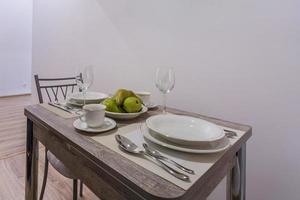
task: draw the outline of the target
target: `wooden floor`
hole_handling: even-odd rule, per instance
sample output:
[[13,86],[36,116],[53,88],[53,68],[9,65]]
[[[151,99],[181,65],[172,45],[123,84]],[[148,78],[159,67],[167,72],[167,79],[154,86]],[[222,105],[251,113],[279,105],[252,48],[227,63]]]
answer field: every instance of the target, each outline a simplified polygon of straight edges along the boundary
[[[32,102],[30,96],[19,96],[15,97],[10,97],[0,98],[0,200],[24,200],[25,174],[25,147],[26,119],[23,113],[23,108]],[[48,179],[45,193],[44,200],[72,200],[72,180],[65,178],[50,166]],[[39,171],[39,189],[42,182],[42,177],[44,166],[44,151],[42,146],[40,150]],[[87,200],[96,200],[98,199],[85,185],[84,190],[84,197],[78,199]]]
[[26,120],[23,111],[24,106],[30,104],[31,99],[30,96],[20,96],[16,97],[12,97],[0,98],[0,159],[6,158],[19,153],[25,151],[25,122]]

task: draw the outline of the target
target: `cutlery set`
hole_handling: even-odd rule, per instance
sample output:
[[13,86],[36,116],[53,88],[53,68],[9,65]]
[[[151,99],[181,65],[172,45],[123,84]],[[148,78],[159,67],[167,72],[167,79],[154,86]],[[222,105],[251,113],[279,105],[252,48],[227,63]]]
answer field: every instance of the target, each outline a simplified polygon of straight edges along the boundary
[[158,151],[152,148],[145,143],[143,143],[143,146],[147,153],[156,158],[167,162],[174,165],[175,166],[183,171],[188,173],[191,174],[195,174],[193,170],[187,168],[181,165],[169,158],[164,156]]
[[72,114],[74,113],[69,109],[67,109],[67,108],[62,106],[59,104],[51,102],[50,102],[47,104],[51,106],[59,109],[69,113]]
[[[185,167],[173,160],[165,156],[164,156],[158,151],[151,147],[147,144],[143,142],[143,148],[138,146],[133,142],[127,138],[118,134],[115,137],[115,138],[119,145],[119,148],[125,152],[142,156],[146,158],[150,158],[152,160],[159,166],[167,172],[177,178],[184,181],[189,182],[190,182],[190,177],[187,175],[180,172],[166,164],[166,163],[170,164],[184,172],[188,173],[189,174],[195,174],[195,172],[191,169]],[[237,136],[236,132],[228,130],[224,130],[226,137],[231,138],[233,138]]]
[[126,152],[143,156],[147,157],[153,160],[159,166],[167,172],[174,176],[175,177],[181,180],[189,182],[190,180],[189,176],[182,173],[174,169],[168,165],[163,162],[167,160],[172,163],[177,167],[182,170],[184,169],[185,172],[192,174],[194,174],[194,171],[186,168],[182,166],[174,161],[168,158],[162,156],[155,151],[157,153],[153,153],[148,147],[147,144],[143,143],[144,149],[141,148],[127,138],[122,136],[118,134],[118,135],[115,136],[117,142],[118,142],[120,149]]
[[81,109],[75,108],[58,102],[49,102],[48,105],[55,107],[71,114],[73,114],[81,110],[83,109]]

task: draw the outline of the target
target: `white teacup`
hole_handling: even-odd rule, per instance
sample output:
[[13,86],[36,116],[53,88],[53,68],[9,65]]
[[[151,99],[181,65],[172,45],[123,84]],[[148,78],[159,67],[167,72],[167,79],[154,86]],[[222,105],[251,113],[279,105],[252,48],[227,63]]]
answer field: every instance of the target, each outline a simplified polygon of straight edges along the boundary
[[88,127],[94,128],[99,127],[104,123],[105,113],[106,106],[101,104],[90,104],[83,106],[83,113],[80,117],[80,120],[85,123],[86,123]]
[[151,93],[149,92],[136,92],[135,94],[141,98],[145,106],[149,105],[151,103],[150,99],[151,101]]

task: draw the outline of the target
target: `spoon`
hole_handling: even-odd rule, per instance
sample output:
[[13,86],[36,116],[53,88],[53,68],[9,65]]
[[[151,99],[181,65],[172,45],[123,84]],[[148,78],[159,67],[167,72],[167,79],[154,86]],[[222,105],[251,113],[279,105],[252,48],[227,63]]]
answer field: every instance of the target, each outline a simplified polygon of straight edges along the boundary
[[181,180],[190,182],[189,176],[188,176],[177,171],[173,169],[155,157],[142,150],[135,144],[127,138],[117,134],[115,137],[115,138],[118,143],[120,148],[125,151],[133,154],[137,154],[150,157],[150,158],[154,160],[156,164],[172,175]]
[[160,152],[150,147],[145,143],[143,143],[143,147],[145,148],[146,152],[150,154],[152,156],[158,159],[159,159],[163,160],[172,164],[178,168],[190,174],[195,174],[194,171],[183,166],[171,159],[162,155]]

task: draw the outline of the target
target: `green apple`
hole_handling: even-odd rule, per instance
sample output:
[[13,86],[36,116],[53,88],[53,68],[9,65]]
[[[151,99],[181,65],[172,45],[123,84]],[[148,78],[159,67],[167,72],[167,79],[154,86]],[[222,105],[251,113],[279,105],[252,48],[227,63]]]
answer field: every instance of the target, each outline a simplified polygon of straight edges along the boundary
[[131,113],[139,112],[142,108],[142,105],[140,100],[136,97],[129,97],[125,99],[123,104],[123,108],[126,112]]
[[123,113],[124,113],[124,110],[118,106],[115,100],[110,98],[105,99],[102,103],[102,104],[106,106],[106,111],[112,112]]
[[142,104],[142,101],[133,91],[124,89],[121,89],[117,90],[117,91],[113,97],[113,100],[114,98],[118,106],[122,106],[123,105],[126,98],[131,97],[135,97],[139,99]]

